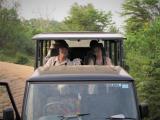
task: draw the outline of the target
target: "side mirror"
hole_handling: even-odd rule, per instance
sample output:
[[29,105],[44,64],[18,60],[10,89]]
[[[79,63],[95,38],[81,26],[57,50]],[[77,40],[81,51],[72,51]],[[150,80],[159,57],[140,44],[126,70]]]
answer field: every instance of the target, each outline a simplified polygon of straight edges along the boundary
[[8,108],[4,110],[3,111],[3,120],[14,120],[14,113],[13,108]]
[[140,113],[141,119],[145,119],[144,118],[149,116],[149,112],[148,105],[149,104],[143,103],[139,105]]

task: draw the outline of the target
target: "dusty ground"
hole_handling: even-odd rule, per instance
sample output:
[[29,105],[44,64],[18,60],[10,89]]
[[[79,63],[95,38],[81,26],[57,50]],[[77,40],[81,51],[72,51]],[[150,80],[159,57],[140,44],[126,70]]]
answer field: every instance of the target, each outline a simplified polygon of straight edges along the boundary
[[25,83],[26,79],[30,77],[31,74],[32,76],[33,70],[34,72],[33,67],[25,66],[26,65],[21,65],[10,63],[4,62],[0,62],[0,81],[7,81],[9,84],[14,97],[19,111],[21,111],[23,98]]

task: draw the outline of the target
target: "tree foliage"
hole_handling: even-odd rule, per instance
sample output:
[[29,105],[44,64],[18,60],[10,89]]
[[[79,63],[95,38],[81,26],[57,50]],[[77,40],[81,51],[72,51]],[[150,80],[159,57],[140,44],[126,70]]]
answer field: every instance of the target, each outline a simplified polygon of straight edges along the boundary
[[122,15],[123,15],[127,17],[126,22],[126,26],[127,40],[125,44],[126,51],[126,59],[127,63],[130,67],[130,72],[132,76],[136,79],[136,85],[138,90],[138,94],[141,101],[143,102],[147,102],[149,105],[150,112],[150,116],[149,120],[159,120],[160,118],[160,101],[159,103],[160,95],[160,63],[160,17],[159,19],[160,13],[160,1],[158,0],[126,0],[123,5],[123,11]]
[[69,30],[66,25],[62,22],[60,22],[53,20],[49,20],[41,18],[36,19],[24,20],[23,23],[27,28],[28,26],[28,28],[32,33],[34,35],[40,33],[53,32],[68,31],[69,31]]
[[122,15],[127,17],[128,19],[126,21],[126,27],[127,31],[134,32],[132,31],[136,31],[143,27],[143,25],[148,24],[158,16],[160,15],[160,1],[158,0],[125,0],[124,4],[123,5],[123,10]]
[[70,31],[108,31],[115,30],[112,32],[118,31],[115,28],[114,24],[112,20],[112,16],[111,12],[108,12],[100,11],[94,8],[95,7],[91,4],[88,4],[83,6],[76,3],[71,7],[71,8],[69,16],[65,18],[64,22],[68,27]]
[[[34,46],[31,41],[30,39],[31,39],[29,35],[28,35],[26,31],[27,31],[26,26],[23,25],[21,20],[20,20],[18,15],[17,12],[17,2],[5,0],[1,0],[0,3],[0,39],[0,54],[1,52],[0,59],[3,56],[10,56],[11,59],[16,59],[16,54],[19,53],[23,54],[32,55],[33,54],[33,50]],[[9,58],[7,57],[3,57],[4,58]],[[7,61],[11,61],[9,60],[7,59]]]
[[156,120],[160,119],[160,109],[159,111],[160,105],[160,101],[159,103],[160,95],[160,69],[160,22],[160,18],[157,18],[151,23],[147,26],[135,33],[128,33],[127,38],[129,39],[126,41],[127,59],[127,64],[130,66],[131,70],[130,72],[134,77],[136,79],[137,87],[139,91],[139,98],[143,101],[149,103],[150,113],[150,120]]

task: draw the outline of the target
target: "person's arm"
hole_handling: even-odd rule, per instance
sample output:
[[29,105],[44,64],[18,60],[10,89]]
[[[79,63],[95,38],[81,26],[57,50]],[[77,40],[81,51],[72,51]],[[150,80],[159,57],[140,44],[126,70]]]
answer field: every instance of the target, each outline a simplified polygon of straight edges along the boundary
[[112,65],[111,59],[108,57],[106,57],[106,65]]
[[48,63],[47,62],[51,56],[51,50],[53,49],[49,48],[48,52],[44,59],[44,64]]
[[48,68],[52,66],[53,57],[49,58],[47,62],[45,62],[47,63],[43,65],[43,68]]

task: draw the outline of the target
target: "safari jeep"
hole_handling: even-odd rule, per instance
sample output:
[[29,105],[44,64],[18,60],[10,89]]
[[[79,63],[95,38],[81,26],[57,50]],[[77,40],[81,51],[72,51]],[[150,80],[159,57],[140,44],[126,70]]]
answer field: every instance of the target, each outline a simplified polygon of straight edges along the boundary
[[[9,87],[7,83],[1,83],[1,89],[8,91],[8,94],[13,107],[5,108],[3,110],[3,117],[0,119],[7,120],[73,120],[141,120],[148,115],[148,109],[147,105],[139,103],[137,97],[134,83],[134,79],[124,70],[124,58],[123,41],[126,39],[120,34],[102,33],[86,32],[73,32],[69,33],[61,33],[39,34],[34,36],[33,39],[36,43],[35,62],[35,67],[37,74],[35,74],[27,80],[26,85],[24,96],[23,106],[21,114],[18,111]],[[45,70],[41,69],[45,62],[44,60],[47,55],[49,50],[54,51],[50,56],[54,56],[55,49],[50,47],[55,41],[59,41],[64,39],[69,45],[69,59],[72,60],[78,58],[82,60],[82,65],[64,66],[53,66],[49,69]],[[84,65],[83,62],[85,57],[90,49],[89,44],[91,40],[97,40],[98,42],[103,44],[103,56],[109,56],[112,62],[112,65]]]

